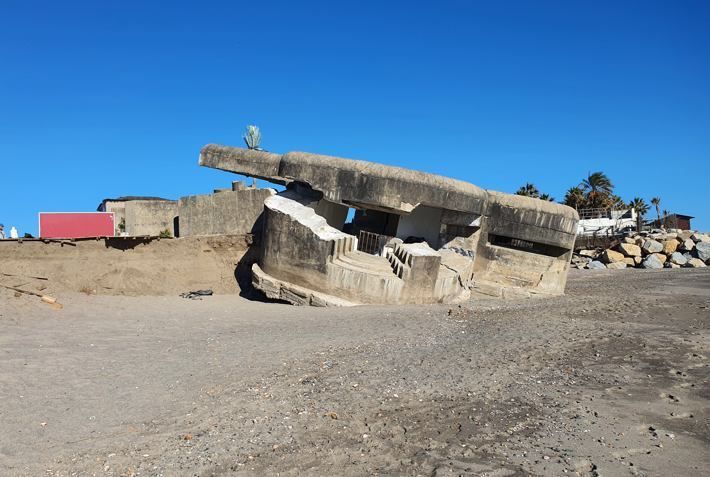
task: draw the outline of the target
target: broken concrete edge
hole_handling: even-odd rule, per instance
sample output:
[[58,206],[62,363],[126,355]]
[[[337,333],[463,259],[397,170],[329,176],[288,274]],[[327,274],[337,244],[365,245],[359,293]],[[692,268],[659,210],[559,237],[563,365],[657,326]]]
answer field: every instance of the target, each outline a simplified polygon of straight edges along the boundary
[[255,263],[252,267],[252,283],[254,287],[262,292],[269,299],[285,301],[294,305],[304,306],[335,307],[356,306],[361,304],[342,299],[337,297],[309,289],[284,281],[274,278],[265,272]]
[[264,200],[264,206],[280,212],[289,216],[299,223],[310,229],[322,240],[330,240],[345,239],[350,236],[327,224],[326,219],[316,214],[314,209],[303,205],[283,195],[273,195]]

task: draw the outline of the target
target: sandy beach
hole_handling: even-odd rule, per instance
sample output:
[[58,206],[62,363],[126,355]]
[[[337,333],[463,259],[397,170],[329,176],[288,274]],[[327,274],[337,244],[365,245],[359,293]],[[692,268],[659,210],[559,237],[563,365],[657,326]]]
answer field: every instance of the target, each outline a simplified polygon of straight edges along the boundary
[[8,289],[0,292],[0,463],[4,476],[39,476],[102,475],[113,476],[342,475],[583,475],[701,475],[710,464],[709,384],[710,271],[681,269],[653,271],[573,271],[564,296],[550,299],[478,300],[459,305],[333,308],[311,308],[250,301],[235,295],[217,295],[194,301],[172,296],[97,296],[71,292],[58,296],[65,307],[58,311],[30,296],[15,297]]

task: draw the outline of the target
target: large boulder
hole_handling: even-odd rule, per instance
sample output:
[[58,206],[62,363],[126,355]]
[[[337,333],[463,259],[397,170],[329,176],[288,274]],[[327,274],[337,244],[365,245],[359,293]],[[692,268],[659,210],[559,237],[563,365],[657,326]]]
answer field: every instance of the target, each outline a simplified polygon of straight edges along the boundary
[[669,259],[670,263],[675,264],[681,266],[686,264],[687,263],[687,259],[679,252],[676,252],[672,253]]
[[635,260],[635,258],[639,258],[640,260],[640,257],[625,257],[623,261],[627,266],[633,267],[637,264]]
[[658,258],[658,254],[652,254],[647,256],[645,260],[642,263],[642,267],[648,269],[663,269],[663,263]]
[[692,239],[688,238],[689,239],[685,239],[679,246],[678,248],[680,251],[689,252],[695,249],[695,243]]
[[665,254],[661,253],[651,254],[654,255],[658,258],[659,262],[660,260],[663,264],[664,263],[668,260],[668,258]]
[[706,267],[705,263],[699,259],[697,258],[691,258],[685,265],[685,267],[697,268],[701,268]]
[[646,254],[651,254],[661,252],[663,249],[663,245],[659,242],[652,239],[648,239],[643,242],[642,249]]
[[595,250],[580,250],[577,254],[584,257],[595,258],[598,254],[599,253]]
[[689,239],[693,235],[693,231],[689,231],[685,230],[687,231],[682,231],[678,233],[677,238],[680,242],[682,242]]
[[697,258],[706,263],[710,260],[710,243],[701,241],[696,244],[696,252]]
[[636,238],[634,237],[625,237],[622,239],[622,243],[629,244],[636,244]]
[[705,234],[697,233],[697,232],[692,234],[690,238],[696,243],[701,242],[710,242],[710,237]]
[[623,262],[624,256],[622,253],[617,252],[610,249],[606,249],[601,256],[601,261],[607,264],[615,263],[619,262]]
[[606,264],[605,266],[602,262],[598,261],[595,260],[595,261],[590,262],[587,266],[588,269],[606,269]]
[[630,257],[641,256],[642,254],[641,248],[638,245],[626,243],[621,243],[618,247],[619,252],[623,253],[626,257]]
[[621,261],[622,262],[617,262],[609,263],[607,266],[608,269],[623,269],[627,268],[627,264],[625,262]]
[[643,259],[641,256],[636,256],[638,257],[633,257],[634,262],[636,266],[640,265],[642,263]]
[[675,252],[679,244],[678,241],[674,238],[664,241],[663,244],[662,242],[663,248],[662,252],[666,255],[670,255],[674,252]]

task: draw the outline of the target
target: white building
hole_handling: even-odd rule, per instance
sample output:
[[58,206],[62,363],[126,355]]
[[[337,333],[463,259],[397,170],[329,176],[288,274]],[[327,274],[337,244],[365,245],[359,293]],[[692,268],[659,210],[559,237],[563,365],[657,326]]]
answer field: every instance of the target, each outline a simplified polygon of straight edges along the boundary
[[612,236],[627,230],[636,229],[637,225],[637,215],[635,209],[623,209],[619,210],[605,209],[583,209],[578,211],[580,218],[577,235],[580,236],[601,235],[608,236]]

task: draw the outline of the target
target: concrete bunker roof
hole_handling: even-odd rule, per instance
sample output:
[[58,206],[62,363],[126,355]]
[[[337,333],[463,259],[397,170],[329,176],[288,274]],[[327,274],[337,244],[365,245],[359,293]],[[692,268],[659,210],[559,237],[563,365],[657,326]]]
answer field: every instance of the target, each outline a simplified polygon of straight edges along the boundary
[[326,199],[335,202],[361,206],[372,206],[406,214],[421,205],[482,215],[486,213],[491,201],[503,206],[514,207],[555,215],[571,220],[578,220],[577,212],[570,207],[542,200],[485,190],[467,182],[430,173],[365,161],[301,152],[291,152],[281,155],[274,153],[210,144],[201,149],[199,164],[204,166],[284,184],[291,182],[302,182],[323,193]]

